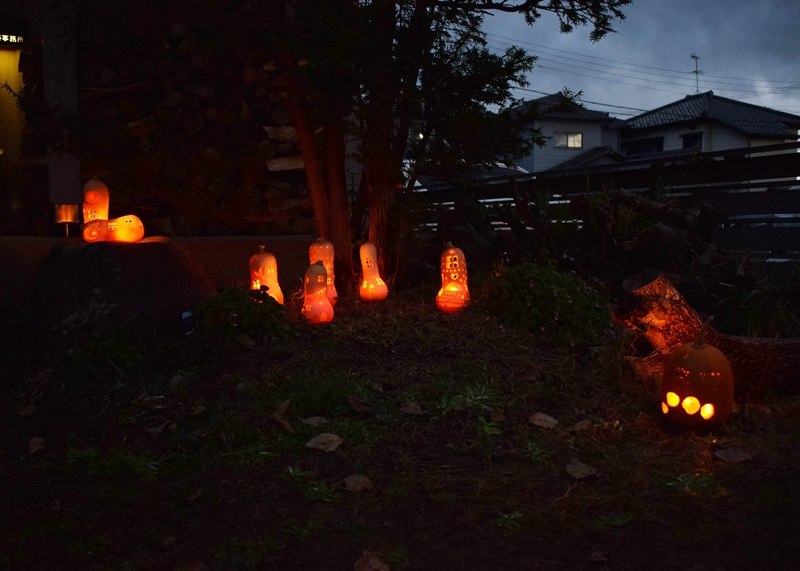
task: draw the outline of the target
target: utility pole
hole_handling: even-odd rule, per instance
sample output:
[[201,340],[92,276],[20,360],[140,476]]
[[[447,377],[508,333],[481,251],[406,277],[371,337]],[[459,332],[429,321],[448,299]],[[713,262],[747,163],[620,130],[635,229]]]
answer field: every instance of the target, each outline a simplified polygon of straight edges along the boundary
[[695,60],[695,71],[690,73],[694,73],[696,77],[696,90],[695,94],[699,94],[699,75],[703,73],[702,70],[698,70],[698,62],[700,57],[693,53],[690,57]]

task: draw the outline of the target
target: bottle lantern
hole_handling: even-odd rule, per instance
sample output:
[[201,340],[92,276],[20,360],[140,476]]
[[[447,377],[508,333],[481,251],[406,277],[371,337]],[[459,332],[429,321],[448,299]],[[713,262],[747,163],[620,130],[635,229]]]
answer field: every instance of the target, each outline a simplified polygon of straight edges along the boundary
[[723,353],[716,348],[704,343],[706,333],[711,317],[702,326],[694,343],[687,343],[675,349],[665,360],[661,391],[662,411],[671,421],[687,428],[694,429],[712,428],[723,423],[732,413],[734,401],[734,381],[731,366]]
[[109,191],[106,185],[95,177],[92,178],[83,185],[83,214],[84,224],[94,220],[108,220],[109,216],[109,208],[110,204]]
[[360,297],[366,301],[377,301],[384,300],[388,294],[388,288],[384,281],[380,277],[377,265],[377,251],[375,246],[369,242],[365,242],[360,248],[360,257],[362,265],[363,279],[360,289]]
[[455,313],[466,307],[469,303],[470,299],[467,280],[467,269],[465,257],[462,250],[453,246],[449,241],[441,257],[442,286],[436,297],[436,305],[439,310],[446,313]]
[[278,281],[277,262],[274,255],[265,251],[265,246],[259,246],[259,251],[251,257],[249,261],[250,281],[250,290],[260,290],[262,286],[266,286],[268,295],[275,299],[279,304],[284,305],[284,297]]
[[83,233],[84,241],[91,242],[108,241],[115,242],[132,243],[140,241],[144,236],[144,229],[142,221],[136,215],[127,215],[116,219],[110,220],[95,219],[84,224]]
[[312,264],[319,260],[322,261],[327,273],[327,296],[331,304],[335,306],[338,297],[334,282],[335,278],[334,273],[334,247],[332,243],[320,237],[316,242],[312,243],[309,249],[309,261]]
[[323,264],[320,260],[315,263],[310,265],[306,272],[304,286],[305,297],[302,312],[305,317],[312,323],[326,323],[332,321],[334,314],[334,309],[327,296],[327,273]]

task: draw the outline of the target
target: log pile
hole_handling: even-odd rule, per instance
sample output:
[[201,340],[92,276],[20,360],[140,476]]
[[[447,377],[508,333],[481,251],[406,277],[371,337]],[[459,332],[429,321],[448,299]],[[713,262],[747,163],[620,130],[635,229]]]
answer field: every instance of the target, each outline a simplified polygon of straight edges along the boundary
[[[652,347],[652,353],[643,357],[628,357],[629,361],[639,376],[652,381],[655,374],[661,374],[665,359],[673,349],[695,338],[702,324],[702,319],[662,273],[656,270],[647,270],[626,278],[623,284],[626,295],[620,304],[612,308],[612,321],[641,333]],[[800,339],[770,339],[741,337],[722,334],[709,327],[706,337],[707,342],[721,350],[729,360],[733,370],[737,397],[760,394],[767,390],[785,394],[798,394],[800,390],[800,376],[796,373],[800,360]]]

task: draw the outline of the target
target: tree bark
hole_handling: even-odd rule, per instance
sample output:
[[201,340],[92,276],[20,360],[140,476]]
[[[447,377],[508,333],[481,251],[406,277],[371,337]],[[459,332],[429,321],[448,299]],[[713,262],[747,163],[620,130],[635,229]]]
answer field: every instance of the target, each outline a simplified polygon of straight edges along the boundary
[[356,284],[353,263],[353,256],[350,223],[350,214],[347,195],[345,166],[346,152],[344,131],[339,123],[331,121],[325,124],[326,166],[330,205],[330,240],[334,247],[335,257],[335,276],[337,291],[341,294],[345,292],[350,293],[356,293]]
[[[622,284],[627,293],[623,303],[612,309],[612,320],[619,324],[642,332],[653,348],[653,352],[644,358],[628,357],[637,374],[650,381],[655,373],[662,373],[665,360],[674,348],[695,339],[703,321],[669,281],[658,270],[647,270],[627,278]],[[797,372],[800,365],[800,339],[779,339],[747,338],[722,334],[709,327],[706,336],[707,343],[718,348],[728,359],[732,367],[737,395],[758,394],[770,389],[783,394],[798,394],[800,390],[800,376]]]

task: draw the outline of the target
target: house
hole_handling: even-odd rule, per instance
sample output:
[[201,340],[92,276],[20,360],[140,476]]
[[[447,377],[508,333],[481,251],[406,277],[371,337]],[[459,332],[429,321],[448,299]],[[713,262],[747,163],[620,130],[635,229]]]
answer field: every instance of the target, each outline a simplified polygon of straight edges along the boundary
[[641,156],[656,153],[678,153],[682,149],[705,152],[769,145],[797,141],[800,127],[800,116],[795,115],[718,96],[710,91],[694,95],[631,118],[624,122],[620,129],[620,152],[627,157]]
[[582,166],[607,164],[625,159],[618,152],[618,141],[617,128],[621,122],[605,112],[591,110],[561,94],[554,94],[523,103],[520,108],[523,112],[535,105],[538,109],[540,118],[533,126],[540,129],[547,142],[544,147],[535,147],[530,155],[513,159],[516,165],[530,172],[537,172]]

